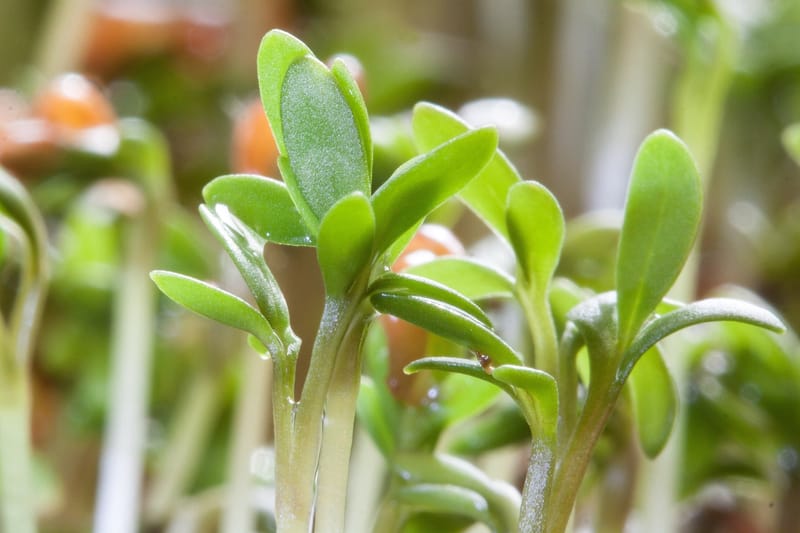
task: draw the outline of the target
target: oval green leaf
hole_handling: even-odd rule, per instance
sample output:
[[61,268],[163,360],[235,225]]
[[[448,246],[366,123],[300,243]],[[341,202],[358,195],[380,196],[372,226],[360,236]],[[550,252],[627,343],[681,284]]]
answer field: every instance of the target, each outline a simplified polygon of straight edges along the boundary
[[492,128],[484,128],[465,133],[439,146],[433,150],[417,157],[400,166],[392,175],[374,194],[372,200],[376,218],[376,245],[378,251],[383,252],[394,242],[433,210],[459,191],[481,171],[496,150],[497,134]]
[[618,342],[624,350],[633,339],[641,326],[666,294],[677,278],[691,250],[699,228],[702,208],[702,191],[697,167],[686,145],[671,132],[659,130],[646,138],[640,147],[634,163],[628,191],[617,259],[616,278],[618,297],[617,303],[619,320]]
[[554,196],[542,185],[536,182],[526,181],[512,186],[508,193],[506,218],[510,240],[520,266],[524,279],[540,297],[546,298],[547,290],[558,263],[564,239],[564,218],[560,207]]
[[[520,175],[499,148],[478,176],[464,187],[459,194],[462,200],[497,234],[508,241],[509,237],[506,226],[505,208],[509,189],[521,180]],[[415,139],[421,150],[429,150],[449,140],[470,130],[470,126],[455,114],[444,108],[430,103],[419,103],[414,108],[412,123]]]
[[652,459],[658,455],[666,444],[671,433],[678,407],[677,391],[658,347],[653,345],[639,360],[632,370],[628,379],[631,389],[634,413],[639,441],[646,456]]
[[502,298],[507,299],[513,297],[514,285],[514,278],[487,264],[471,258],[453,257],[443,257],[408,268],[404,272],[436,281],[462,294],[472,300],[481,300]]
[[312,218],[310,225],[314,227],[337,201],[356,190],[368,195],[371,191],[369,162],[366,153],[366,144],[361,137],[362,131],[357,122],[349,101],[343,94],[330,72],[323,64],[313,57],[305,56],[294,61],[287,69],[281,89],[280,115],[286,159],[292,172],[283,178],[304,218]]
[[210,205],[225,204],[236,217],[254,230],[267,241],[285,245],[308,246],[314,245],[314,239],[305,224],[284,183],[277,180],[260,176],[243,174],[221,176],[213,180],[203,188],[203,196],[206,203]]
[[330,209],[323,219],[319,231],[317,251],[318,260],[328,295],[341,295],[345,293],[359,274],[370,267],[373,247],[375,227],[375,219],[369,199],[360,192],[355,192],[343,198]]
[[180,305],[193,312],[234,328],[248,332],[253,335],[267,347],[273,356],[283,351],[283,346],[264,317],[255,309],[239,297],[199,280],[179,274],[165,271],[152,271],[150,276],[161,292]]
[[781,138],[784,147],[796,163],[800,166],[800,123],[795,123],[785,128],[782,133]]

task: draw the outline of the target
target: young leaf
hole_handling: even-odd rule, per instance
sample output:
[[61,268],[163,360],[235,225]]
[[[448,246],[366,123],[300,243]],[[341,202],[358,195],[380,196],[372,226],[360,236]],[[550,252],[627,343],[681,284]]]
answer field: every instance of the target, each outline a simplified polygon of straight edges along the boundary
[[150,276],[161,292],[180,305],[198,314],[232,327],[251,333],[265,345],[274,356],[283,349],[281,342],[276,336],[267,320],[256,310],[239,297],[199,280],[179,274],[165,271],[153,271]]
[[375,226],[374,214],[368,198],[360,192],[354,192],[334,204],[322,220],[318,238],[317,255],[327,294],[332,295],[342,295],[347,291],[360,272],[369,267],[373,246]]
[[502,298],[512,298],[514,289],[514,279],[508,275],[487,264],[474,259],[457,257],[442,257],[405,269],[405,273],[427,278],[447,286],[472,300],[480,300]]
[[287,71],[281,91],[281,118],[286,152],[281,153],[287,158],[292,171],[292,176],[284,176],[290,189],[295,186],[300,197],[307,205],[317,220],[321,220],[327,212],[338,200],[355,191],[370,195],[370,170],[364,142],[352,110],[328,69],[313,57],[303,57],[291,64]]
[[554,196],[541,184],[530,181],[515,184],[509,191],[506,217],[510,241],[520,264],[523,277],[541,297],[546,297],[548,287],[558,262],[564,239],[564,221],[563,214]]
[[403,369],[406,374],[413,374],[422,370],[429,370],[461,374],[485,381],[494,385],[502,389],[511,397],[515,397],[514,391],[512,387],[493,378],[491,374],[486,371],[481,364],[474,360],[455,357],[436,356],[422,358],[412,362]]
[[254,297],[259,309],[288,346],[299,342],[290,329],[288,307],[281,291],[263,257],[264,242],[261,237],[231,214],[226,205],[220,204],[212,210],[203,205],[199,206],[201,217],[226,250]]
[[373,151],[369,118],[365,102],[358,86],[344,62],[340,59],[336,59],[331,68],[331,72],[343,95],[348,102],[349,106],[353,113],[354,119],[364,146],[364,151],[367,162],[368,169],[371,175],[372,171],[373,157]]
[[[466,185],[459,194],[463,201],[499,235],[508,240],[505,212],[508,190],[521,180],[519,173],[498,148],[486,166],[475,179]],[[470,130],[469,126],[455,114],[441,107],[428,103],[420,103],[415,106],[412,121],[415,139],[421,150],[429,150],[461,134]]]
[[665,295],[677,278],[692,248],[699,226],[702,208],[702,192],[697,168],[685,144],[669,131],[660,130],[645,138],[636,157],[630,181],[618,251],[616,277],[618,300],[619,345],[623,349],[627,347],[641,326]]
[[376,219],[376,245],[378,251],[384,251],[397,239],[441,204],[464,187],[486,164],[496,149],[497,135],[492,128],[484,128],[465,133],[440,146],[401,165],[393,174],[373,195],[373,203]]
[[399,274],[388,272],[375,280],[369,288],[369,292],[398,293],[425,297],[440,301],[453,306],[470,315],[487,326],[491,327],[491,322],[486,314],[479,306],[459,292],[435,281],[405,273]]
[[416,512],[427,512],[445,514],[453,514],[466,516],[475,521],[489,525],[493,531],[498,531],[494,518],[489,511],[489,505],[485,498],[474,491],[453,485],[437,484],[416,484],[396,489],[392,494],[396,501]]
[[677,392],[672,379],[664,362],[658,346],[652,346],[640,359],[631,372],[628,381],[630,383],[637,430],[642,448],[646,456],[653,459],[660,453],[669,438],[674,422],[678,406]]
[[493,370],[493,378],[526,392],[535,406],[539,426],[544,435],[554,439],[558,421],[558,389],[555,379],[549,374],[540,370],[517,365],[501,365]]
[[711,298],[692,303],[654,319],[645,326],[631,344],[624,354],[619,376],[626,377],[641,356],[655,344],[669,335],[687,327],[697,324],[715,321],[730,321],[741,322],[757,326],[780,333],[785,330],[784,324],[772,313],[760,307],[743,301],[726,298]]
[[429,298],[394,292],[380,292],[372,294],[371,301],[376,310],[383,313],[391,314],[447,339],[462,345],[474,351],[489,357],[498,364],[517,364],[521,362],[519,355],[509,346],[488,326],[462,310],[447,303]]
[[227,175],[216,178],[203,188],[203,197],[206,203],[212,206],[219,204],[227,205],[231,213],[244,223],[256,231],[261,237],[270,242],[287,245],[310,246],[314,245],[314,240],[290,196],[285,184],[277,180],[255,175]]

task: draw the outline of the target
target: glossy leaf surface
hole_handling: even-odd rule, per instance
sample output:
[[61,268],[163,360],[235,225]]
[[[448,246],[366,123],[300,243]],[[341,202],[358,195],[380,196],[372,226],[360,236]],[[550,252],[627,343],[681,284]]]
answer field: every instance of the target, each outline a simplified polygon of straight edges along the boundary
[[489,265],[474,259],[457,257],[442,257],[408,268],[403,272],[430,279],[447,286],[473,300],[481,300],[499,298],[512,298],[514,281],[512,277]]
[[397,239],[418,223],[434,209],[460,190],[479,173],[490,159],[496,148],[497,134],[492,128],[484,128],[465,133],[428,152],[402,164],[372,196],[376,219],[376,246],[379,251],[384,251]]
[[389,292],[382,292],[371,295],[371,302],[378,311],[395,316],[479,353],[484,354],[499,364],[507,363],[514,364],[520,362],[519,355],[488,326],[460,309],[444,302],[420,296]]
[[239,297],[199,280],[179,274],[165,271],[152,271],[151,277],[160,290],[168,297],[177,303],[191,311],[221,323],[254,334],[275,356],[275,350],[280,350],[280,343],[266,320],[260,313]]
[[700,222],[702,207],[702,192],[697,167],[685,144],[669,131],[659,130],[646,138],[640,147],[635,160],[628,190],[617,261],[616,279],[618,296],[619,340],[622,347],[627,347],[639,329],[676,280],[693,246]]
[[516,184],[508,191],[507,222],[510,240],[525,279],[540,294],[545,295],[558,262],[564,239],[564,219],[561,209],[553,195],[539,183],[529,181]]
[[[485,168],[459,194],[463,201],[499,235],[508,240],[505,212],[508,190],[522,179],[517,171],[501,151],[497,150]],[[415,106],[412,121],[415,139],[422,150],[429,150],[471,129],[463,120],[453,113],[439,106],[428,103],[420,103]]]
[[372,256],[375,226],[374,217],[369,199],[363,193],[355,192],[343,198],[332,207],[322,220],[318,238],[317,254],[324,281],[327,295],[343,295],[353,282],[358,274],[368,267]]
[[245,174],[221,176],[213,180],[203,188],[203,198],[208,205],[225,204],[233,215],[256,231],[263,239],[280,244],[310,246],[314,244],[314,240],[290,196],[285,184],[277,180],[260,176]]
[[637,431],[642,449],[649,459],[658,455],[666,444],[671,433],[678,407],[677,391],[658,347],[654,346],[641,357],[631,372],[628,381],[630,383]]

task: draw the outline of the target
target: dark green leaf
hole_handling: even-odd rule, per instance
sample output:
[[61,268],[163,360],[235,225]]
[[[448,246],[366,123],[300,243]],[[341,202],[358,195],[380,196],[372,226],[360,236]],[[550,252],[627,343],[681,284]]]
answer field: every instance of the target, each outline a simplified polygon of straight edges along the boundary
[[334,204],[322,220],[319,232],[317,254],[324,281],[327,295],[341,295],[345,293],[359,274],[370,266],[373,248],[375,225],[374,215],[368,198],[360,192],[354,192]]
[[760,307],[743,301],[725,298],[712,298],[692,303],[652,320],[644,327],[625,352],[620,372],[620,376],[627,376],[638,359],[655,344],[669,335],[687,327],[705,322],[720,321],[731,321],[747,323],[780,333],[786,329],[783,323],[772,313]]
[[697,168],[685,144],[669,131],[659,130],[646,138],[637,154],[630,181],[618,254],[616,279],[618,296],[619,344],[624,350],[633,339],[641,326],[666,294],[677,278],[693,246],[700,222],[702,207],[702,192]]
[[497,135],[492,128],[484,128],[465,133],[426,153],[415,158],[399,167],[394,173],[373,195],[373,203],[376,219],[376,246],[379,251],[384,251],[397,239],[445,201],[460,190],[482,170],[496,149]]
[[393,315],[404,320],[486,356],[498,364],[508,363],[513,364],[520,362],[519,355],[509,346],[488,326],[462,310],[447,303],[424,297],[393,292],[381,292],[371,295],[371,302],[378,311]]
[[374,293],[378,292],[420,296],[440,301],[457,308],[483,323],[491,328],[491,322],[486,314],[478,305],[462,294],[436,281],[406,273],[399,274],[388,272],[374,280],[369,288],[369,292]]
[[[496,150],[490,161],[474,180],[466,185],[459,195],[470,208],[489,225],[491,229],[507,240],[508,236],[505,213],[508,190],[521,179],[517,171],[500,150]],[[444,108],[428,103],[420,103],[414,107],[413,122],[414,136],[421,150],[429,150],[469,130],[469,126],[457,116]]]
[[152,271],[151,277],[161,291],[172,300],[191,311],[229,326],[251,333],[268,348],[273,356],[283,349],[282,345],[265,318],[245,301],[238,297],[202,281],[175,273],[163,271]]
[[258,233],[265,240],[279,244],[309,246],[314,245],[314,240],[290,196],[286,187],[281,181],[254,175],[227,175],[216,178],[203,188],[203,196],[206,203],[212,206],[219,204],[227,205],[231,213]]
[[489,525],[496,532],[497,526],[489,511],[489,505],[485,498],[474,491],[453,485],[427,484],[417,484],[404,487],[394,491],[392,495],[399,503],[409,507],[411,511],[464,515],[478,522]]
[[514,282],[512,277],[487,264],[474,259],[457,257],[442,257],[406,269],[404,272],[430,279],[447,286],[473,300],[479,300],[499,298],[513,298]]
[[264,240],[250,228],[233,216],[224,204],[219,204],[212,210],[203,205],[200,206],[200,213],[209,228],[219,240],[236,266],[254,297],[257,305],[263,315],[280,335],[284,342],[289,346],[299,342],[290,329],[288,307],[281,291],[263,257]]
[[658,346],[653,346],[640,359],[633,369],[628,380],[630,384],[637,429],[641,446],[647,457],[654,458],[659,454],[667,442],[673,426],[678,406],[677,392],[672,379],[664,362]]
[[529,181],[516,184],[510,188],[508,195],[507,214],[507,223],[510,240],[525,279],[538,294],[544,297],[558,262],[564,238],[564,219],[561,209],[553,195],[541,184]]

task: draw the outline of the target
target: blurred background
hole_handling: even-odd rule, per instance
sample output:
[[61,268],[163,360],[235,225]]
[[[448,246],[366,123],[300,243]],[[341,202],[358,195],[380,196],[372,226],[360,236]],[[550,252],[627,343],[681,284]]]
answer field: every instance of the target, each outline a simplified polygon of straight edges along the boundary
[[[1,0],[0,5],[0,163],[24,182],[47,221],[53,267],[50,294],[33,354],[33,428],[37,502],[43,532],[103,531],[103,485],[128,484],[134,492],[127,526],[112,531],[202,531],[216,523],[225,498],[250,501],[252,491],[230,495],[226,489],[256,479],[257,490],[269,491],[269,454],[253,446],[268,440],[271,429],[263,410],[269,373],[237,334],[163,304],[148,314],[157,298],[136,304],[137,295],[152,290],[145,272],[157,266],[236,286],[237,282],[195,212],[203,185],[220,174],[245,171],[276,175],[267,127],[250,115],[257,94],[256,53],[262,35],[272,28],[283,28],[302,38],[321,59],[349,53],[373,120],[377,183],[415,152],[406,117],[413,104],[425,99],[458,111],[472,124],[497,123],[502,147],[526,179],[541,181],[556,194],[569,220],[586,212],[621,208],[633,157],[641,140],[655,128],[671,128],[690,145],[707,186],[705,228],[690,291],[702,295],[725,283],[748,286],[783,314],[794,329],[800,327],[800,149],[784,131],[800,118],[800,3],[796,0],[263,0]],[[727,498],[774,498],[774,487],[794,487],[798,462],[793,437],[779,433],[742,452],[752,471],[687,465],[686,497],[731,477],[748,480],[746,490],[728,489]],[[308,294],[319,283],[305,250],[275,250],[270,260],[290,299],[300,334],[313,332],[319,309]],[[570,264],[571,275],[603,288],[602,254],[590,238]],[[125,144],[103,126],[138,131],[158,139],[130,154],[134,162],[109,164],[107,154]],[[468,246],[487,234],[474,219],[441,213]],[[745,426],[741,434],[781,424],[781,414],[800,402],[800,382],[789,382],[775,421]],[[101,471],[118,456],[109,442],[134,446],[133,458],[105,480]],[[698,364],[699,370],[723,381],[731,369]],[[774,375],[757,382],[736,380],[736,387],[769,387]],[[2,272],[3,292],[9,293],[15,278]],[[758,511],[752,529],[712,529],[716,531],[761,531]],[[703,445],[709,450],[737,448],[727,442]]]

